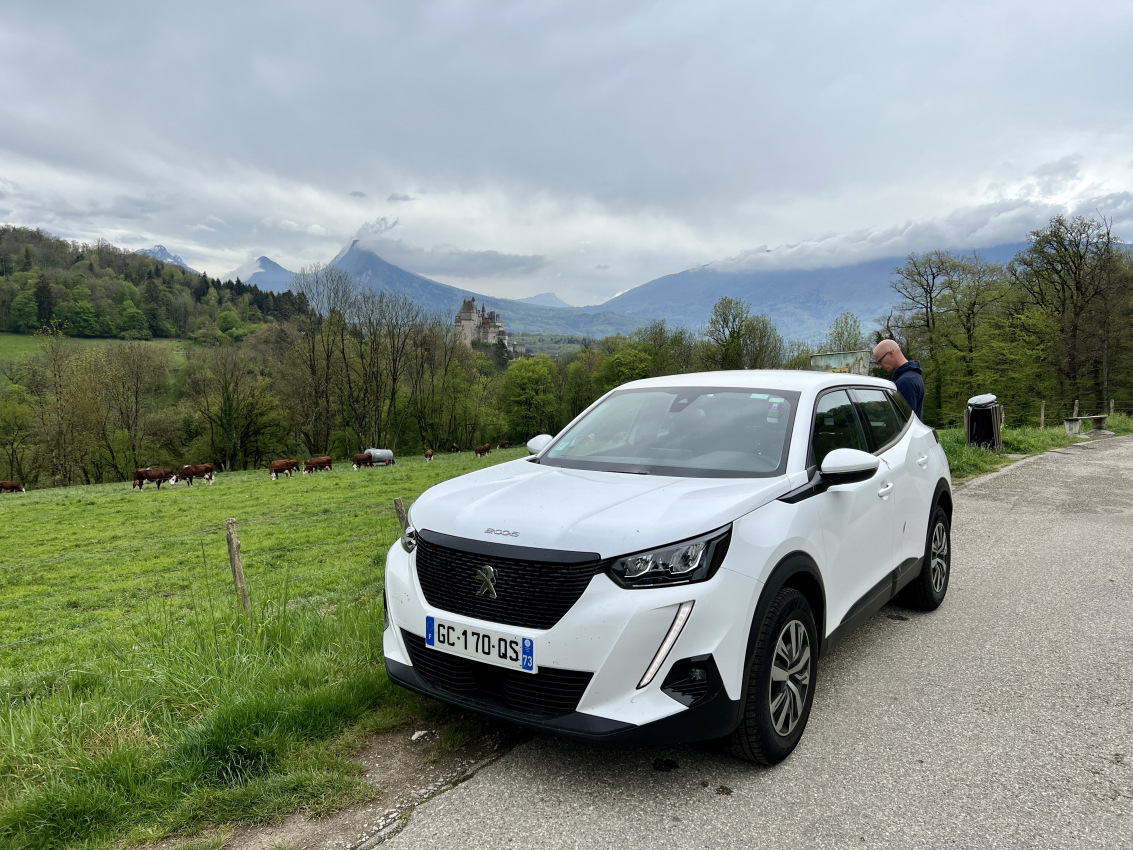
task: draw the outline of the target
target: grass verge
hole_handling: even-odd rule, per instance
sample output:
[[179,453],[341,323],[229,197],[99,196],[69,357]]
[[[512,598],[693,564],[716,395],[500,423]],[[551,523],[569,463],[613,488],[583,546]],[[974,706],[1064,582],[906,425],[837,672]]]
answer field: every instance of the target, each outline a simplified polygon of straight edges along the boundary
[[[962,428],[939,429],[938,434],[948,457],[954,483],[961,483],[974,477],[994,471],[1013,462],[1019,458],[1010,458],[1008,454],[1031,455],[1077,443],[1080,439],[1067,435],[1063,427],[1038,428],[1031,425],[1018,428],[1004,428],[1001,433],[1005,454],[999,455],[982,447],[968,446]],[[1120,435],[1133,433],[1133,416],[1118,413],[1110,418],[1110,430]]]
[[[377,794],[350,756],[370,733],[402,725],[412,718],[444,726],[443,708],[391,685],[382,665],[383,614],[380,595],[385,553],[399,533],[388,504],[396,494],[410,500],[437,481],[523,453],[512,449],[478,461],[470,455],[437,458],[431,465],[412,457],[391,468],[335,472],[271,482],[265,472],[221,474],[215,486],[131,492],[127,484],[32,492],[0,502],[5,535],[0,567],[0,682],[0,845],[15,848],[93,848],[196,831],[212,824],[270,821],[298,809],[321,815]],[[236,515],[253,607],[249,616],[235,609],[223,530],[223,517]],[[457,722],[444,739],[454,746],[471,733]]]

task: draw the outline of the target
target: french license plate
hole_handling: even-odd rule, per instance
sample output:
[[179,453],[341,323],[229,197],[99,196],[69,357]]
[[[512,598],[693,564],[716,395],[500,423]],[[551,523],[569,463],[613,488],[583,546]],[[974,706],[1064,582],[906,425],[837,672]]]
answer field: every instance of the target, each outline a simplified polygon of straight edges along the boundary
[[534,654],[534,643],[532,639],[478,627],[474,628],[446,622],[432,616],[426,616],[426,646],[448,653],[499,666],[531,673],[537,672]]

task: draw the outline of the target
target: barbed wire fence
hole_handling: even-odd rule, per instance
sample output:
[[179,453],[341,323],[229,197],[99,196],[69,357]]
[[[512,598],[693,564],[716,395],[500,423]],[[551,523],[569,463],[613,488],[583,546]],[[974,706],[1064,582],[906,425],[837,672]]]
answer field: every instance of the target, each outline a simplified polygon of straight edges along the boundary
[[[98,582],[82,582],[74,586],[0,601],[0,616],[13,609],[104,591],[118,597],[131,588],[141,592],[137,601],[147,604],[155,594],[170,590],[152,581],[187,572],[196,572],[206,593],[227,585],[226,593],[234,593],[234,608],[250,613],[258,605],[263,611],[284,585],[297,580],[288,569],[279,569],[282,554],[319,551],[332,547],[346,547],[364,540],[373,540],[378,553],[401,531],[393,502],[382,504],[285,514],[239,522],[234,519],[185,532],[95,549],[78,549],[50,557],[0,566],[9,576],[8,586],[15,571],[42,570],[70,561],[81,563],[116,555],[133,555],[122,560],[141,560],[151,553],[154,544],[184,541],[201,542],[201,551],[186,555],[187,562],[166,569],[140,571]],[[155,612],[148,610],[131,615],[9,640],[0,633],[0,652],[8,653],[80,636],[99,635],[110,639],[147,622],[153,625]],[[367,514],[373,527],[362,533],[298,542],[299,534],[311,531],[319,520],[346,513]],[[60,666],[17,673],[18,664],[5,664],[9,673],[0,672],[0,688],[18,678],[46,678],[83,669],[123,655],[118,652],[66,663]],[[238,536],[240,529],[257,529],[271,525],[282,526],[292,545],[245,548]],[[226,545],[230,556],[219,565],[206,555],[206,544],[225,545],[232,539],[236,545]],[[294,603],[310,602],[326,593],[308,593],[293,598]],[[89,616],[90,612],[75,604],[75,614]],[[365,590],[365,585],[355,585],[350,589]],[[244,567],[253,568],[246,577]]]

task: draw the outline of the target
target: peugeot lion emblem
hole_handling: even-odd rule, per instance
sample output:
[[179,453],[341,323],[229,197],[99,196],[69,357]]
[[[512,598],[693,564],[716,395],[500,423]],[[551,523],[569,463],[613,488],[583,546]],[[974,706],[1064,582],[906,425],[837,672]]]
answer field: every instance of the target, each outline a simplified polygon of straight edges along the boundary
[[496,570],[491,565],[484,565],[477,570],[477,575],[481,580],[481,585],[476,595],[479,596],[487,596],[492,599],[496,599],[495,583],[497,576]]

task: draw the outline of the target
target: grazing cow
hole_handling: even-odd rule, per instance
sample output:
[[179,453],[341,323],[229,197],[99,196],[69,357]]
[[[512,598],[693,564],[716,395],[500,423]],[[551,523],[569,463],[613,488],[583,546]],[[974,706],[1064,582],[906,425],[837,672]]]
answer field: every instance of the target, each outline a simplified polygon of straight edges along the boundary
[[0,481],[0,493],[11,492],[17,492],[22,493],[26,492],[23,486],[18,481]]
[[356,472],[361,466],[373,467],[373,457],[368,453],[363,453],[357,454],[353,457],[353,468]]
[[477,458],[485,456],[487,454],[491,452],[491,447],[490,442],[477,447],[474,450]]
[[426,463],[431,462],[433,457],[434,453],[432,449],[427,449],[425,452],[425,459]]
[[150,468],[139,468],[135,470],[134,478],[132,488],[137,487],[139,490],[144,489],[144,484],[148,482],[155,482],[159,491],[162,483],[176,484],[178,480],[179,476],[171,470],[162,468]]
[[188,486],[192,487],[194,478],[200,478],[207,481],[210,486],[214,483],[214,466],[211,462],[207,464],[191,465],[186,465],[181,468],[179,475],[179,479],[183,479],[187,481]]
[[503,440],[499,443],[498,448],[502,450],[510,447],[508,440]]
[[303,471],[303,474],[313,473],[322,470],[332,470],[332,458],[329,456],[313,458],[306,461]]
[[285,473],[290,478],[293,471],[299,471],[299,465],[297,460],[289,459],[282,459],[269,462],[269,471],[271,480],[277,480],[278,476]]
[[452,443],[449,449],[450,453],[458,453],[461,451],[459,445],[455,443]]

